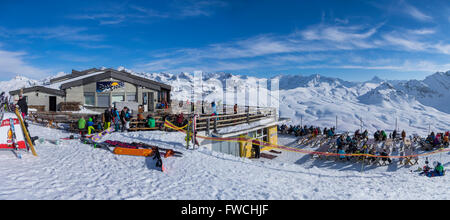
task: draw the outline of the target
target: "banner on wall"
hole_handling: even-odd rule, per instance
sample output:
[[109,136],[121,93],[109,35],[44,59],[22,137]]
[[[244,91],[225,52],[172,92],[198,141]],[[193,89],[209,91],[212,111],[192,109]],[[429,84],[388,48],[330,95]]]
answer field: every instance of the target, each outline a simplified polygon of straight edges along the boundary
[[105,92],[109,92],[114,90],[116,89],[123,88],[125,86],[124,82],[112,81],[107,81],[105,82],[97,82],[96,87],[96,91],[99,93]]

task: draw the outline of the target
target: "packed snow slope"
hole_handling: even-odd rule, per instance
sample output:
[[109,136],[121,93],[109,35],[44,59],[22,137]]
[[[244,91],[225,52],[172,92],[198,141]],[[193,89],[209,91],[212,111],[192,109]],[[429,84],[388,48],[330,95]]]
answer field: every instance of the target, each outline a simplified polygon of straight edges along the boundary
[[[138,73],[119,66],[118,71],[124,70],[136,75],[171,85],[173,90],[171,95],[173,99],[182,100],[190,99],[193,88],[196,94],[200,94],[203,99],[220,103],[227,103],[224,97],[222,88],[226,88],[227,82],[232,82],[239,92],[247,91],[254,96],[240,94],[238,102],[249,104],[257,94],[257,88],[251,83],[260,80],[279,80],[279,97],[275,97],[280,103],[280,116],[293,119],[291,124],[305,124],[324,127],[331,127],[336,125],[336,115],[337,117],[337,131],[353,131],[360,128],[367,129],[372,133],[380,129],[390,131],[394,130],[397,123],[397,129],[404,130],[410,134],[415,133],[424,136],[430,128],[433,131],[444,131],[450,128],[450,80],[450,71],[444,72],[438,72],[427,77],[423,80],[396,81],[390,80],[383,80],[377,77],[367,82],[351,82],[339,79],[317,75],[304,76],[300,75],[281,75],[268,79],[225,73],[202,73],[202,85],[195,81],[193,73],[182,73],[178,74],[164,73]],[[21,77],[17,77],[9,82],[0,82],[1,88],[6,91],[23,87],[29,85],[48,83],[50,77],[38,82]],[[65,73],[59,73],[59,77]]]
[[[279,90],[280,116],[293,119],[291,124],[305,124],[326,127],[336,126],[336,115],[337,117],[337,130],[342,132],[347,131],[353,131],[360,128],[367,129],[371,132],[378,130],[394,131],[396,123],[398,129],[425,136],[429,129],[436,131],[444,131],[450,128],[450,86],[450,71],[433,74],[422,81],[414,80],[407,81],[383,80],[377,77],[367,82],[349,82],[337,78],[325,77],[318,75],[305,76],[299,75],[282,75],[272,78],[279,81]],[[220,73],[203,73],[203,85],[201,91],[206,100],[222,101],[222,93],[217,85],[225,86],[228,81],[232,81],[237,87],[237,91],[245,91],[246,87],[249,92],[255,94],[255,90],[250,83],[261,79],[253,77]],[[137,73],[127,70],[135,74],[172,85],[174,89],[173,99],[187,100],[191,96],[192,84],[196,85],[193,74],[183,73],[179,74],[161,73]],[[244,97],[249,104],[249,95]]]
[[[153,132],[114,133],[101,140],[139,141],[183,151],[184,157],[163,159],[167,172],[163,173],[149,168],[149,160],[143,157],[123,156],[113,154],[107,151],[83,144],[76,140],[63,141],[59,146],[49,143],[37,144],[36,148],[39,156],[25,155],[23,159],[18,159],[10,152],[0,152],[0,200],[11,199],[63,199],[76,200],[99,199],[170,199],[187,200],[208,199],[235,200],[248,199],[252,200],[295,199],[450,199],[449,175],[441,177],[427,178],[410,171],[417,169],[417,165],[412,167],[394,164],[387,166],[366,166],[363,173],[360,163],[313,160],[309,156],[285,151],[273,160],[262,159],[258,160],[238,158],[204,149],[194,150],[185,150],[183,146],[184,135],[177,133]],[[30,129],[31,134],[53,140],[70,135],[64,132],[31,124]],[[439,159],[447,168],[450,163],[450,155],[446,153],[442,155],[434,155],[429,158],[431,162]],[[291,136],[280,136],[280,144],[292,146],[296,139]],[[423,159],[419,164],[423,166]]]

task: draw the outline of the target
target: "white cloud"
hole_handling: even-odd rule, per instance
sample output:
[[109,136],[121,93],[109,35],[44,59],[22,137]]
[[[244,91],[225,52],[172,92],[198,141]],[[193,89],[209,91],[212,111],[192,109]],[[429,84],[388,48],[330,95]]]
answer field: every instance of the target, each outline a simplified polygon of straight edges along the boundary
[[8,30],[11,35],[24,35],[30,38],[55,39],[66,41],[78,42],[89,41],[101,41],[104,39],[104,35],[90,34],[86,33],[88,29],[83,27],[76,27],[60,26],[56,27],[52,27],[30,28],[24,28]]
[[126,22],[136,22],[145,23],[153,21],[155,19],[180,19],[192,17],[211,16],[217,8],[222,8],[228,5],[227,1],[219,0],[182,0],[184,1],[176,0],[170,1],[163,1],[168,5],[164,10],[141,6],[140,5],[124,3],[117,4],[111,3],[109,7],[98,8],[97,10],[89,9],[91,12],[83,14],[69,15],[68,18],[79,20],[90,20],[97,21],[101,25],[114,25]]
[[419,29],[411,30],[407,31],[412,34],[421,35],[428,35],[436,33],[437,32],[433,29],[429,29],[425,28],[423,29]]
[[422,21],[432,21],[433,19],[431,16],[427,15],[415,7],[409,4],[404,1],[402,1],[401,7],[403,7],[404,12],[412,17],[417,20]]
[[386,34],[384,35],[383,36],[384,40],[386,40],[389,44],[397,46],[400,46],[409,50],[419,50],[419,51],[427,49],[426,48],[426,47],[423,43],[401,37],[394,36],[390,34]]
[[38,68],[31,65],[24,61],[26,54],[25,52],[15,52],[0,50],[0,75],[5,76],[10,76],[11,78],[17,75],[25,76],[32,78],[41,78],[48,75],[49,72],[43,69]]

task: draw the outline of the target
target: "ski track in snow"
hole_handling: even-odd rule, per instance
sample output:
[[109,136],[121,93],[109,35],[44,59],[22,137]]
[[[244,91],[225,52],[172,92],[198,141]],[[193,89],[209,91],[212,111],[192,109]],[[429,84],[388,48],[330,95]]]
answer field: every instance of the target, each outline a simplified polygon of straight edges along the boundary
[[[283,151],[275,160],[255,160],[235,157],[203,149],[193,150],[185,150],[183,146],[184,138],[182,133],[149,132],[113,133],[102,140],[118,140],[126,142],[142,141],[164,147],[177,149],[185,154],[180,158],[162,158],[168,172],[164,173],[147,168],[147,158],[139,157],[115,155],[107,151],[83,144],[76,140],[63,140],[59,146],[47,143],[36,145],[39,158],[27,153],[22,160],[16,159],[11,152],[1,152],[0,160],[0,199],[62,199],[77,200],[100,199],[135,199],[139,200],[162,199],[177,200],[217,199],[221,200],[248,199],[253,200],[294,199],[449,199],[448,176],[432,178],[423,177],[409,170],[415,170],[419,166],[407,167],[399,166],[366,167],[364,172],[360,172],[361,164],[314,160],[309,159],[309,155]],[[68,133],[31,124],[30,128],[32,135],[52,139],[68,137]],[[295,137],[280,135],[279,143],[294,146]],[[448,154],[430,156],[430,162],[440,158],[445,167],[450,162]],[[423,160],[419,163],[423,166]]]

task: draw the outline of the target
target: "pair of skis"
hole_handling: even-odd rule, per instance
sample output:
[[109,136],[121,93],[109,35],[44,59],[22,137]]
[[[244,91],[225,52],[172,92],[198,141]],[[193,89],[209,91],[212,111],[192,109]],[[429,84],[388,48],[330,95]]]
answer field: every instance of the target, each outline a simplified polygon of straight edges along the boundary
[[14,149],[13,151],[19,159],[22,159],[22,155],[19,151],[15,129],[14,123],[14,119],[12,118],[9,119],[10,124],[11,138]]

